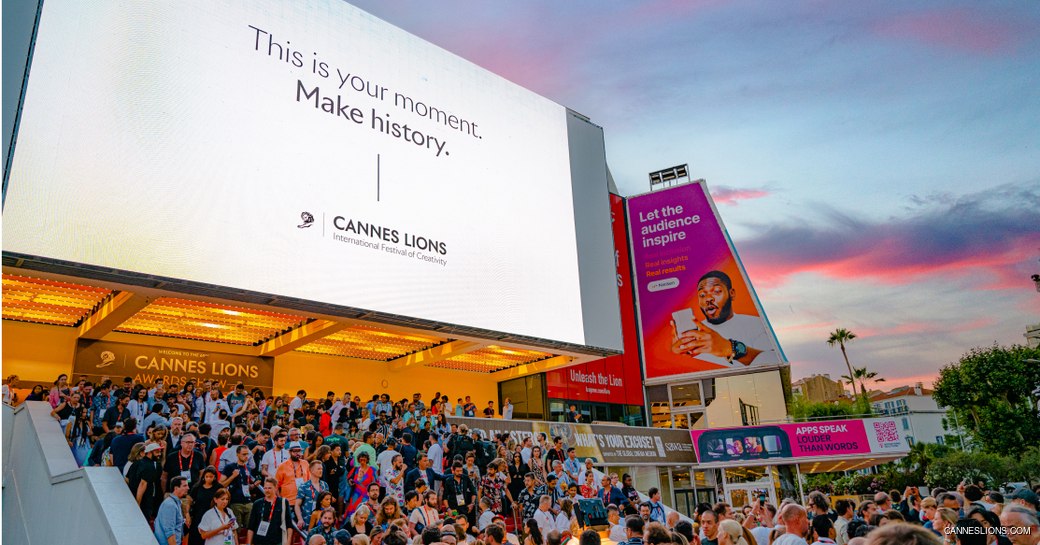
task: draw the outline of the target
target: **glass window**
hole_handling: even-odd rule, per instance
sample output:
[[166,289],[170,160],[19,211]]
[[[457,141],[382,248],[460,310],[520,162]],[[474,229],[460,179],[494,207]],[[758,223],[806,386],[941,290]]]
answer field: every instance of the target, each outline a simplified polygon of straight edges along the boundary
[[747,467],[725,468],[725,474],[726,482],[731,484],[746,483],[751,483],[763,481],[771,481],[771,477],[766,466],[761,466],[757,467]]
[[672,427],[672,423],[670,405],[670,401],[668,395],[668,387],[665,385],[651,386],[647,388],[647,398],[650,403],[652,427],[665,428]]
[[544,388],[542,375],[527,376],[499,383],[499,404],[506,398],[510,398],[514,408],[514,418],[543,420],[547,418],[548,412],[543,392]]
[[908,418],[904,417],[901,419],[902,421],[903,430],[909,430],[910,428]]
[[699,382],[671,385],[671,405],[674,409],[687,407],[702,406],[703,402],[701,394]]

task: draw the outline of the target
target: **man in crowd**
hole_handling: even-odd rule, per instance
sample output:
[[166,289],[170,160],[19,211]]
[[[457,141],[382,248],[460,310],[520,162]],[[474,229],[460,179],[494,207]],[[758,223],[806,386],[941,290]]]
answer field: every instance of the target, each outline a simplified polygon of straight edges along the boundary
[[785,527],[785,533],[774,541],[771,545],[808,545],[804,537],[807,533],[810,526],[806,510],[797,504],[791,503],[782,507],[780,515]]
[[163,502],[160,507],[154,524],[154,534],[159,544],[166,545],[181,545],[184,537],[185,519],[183,512],[181,500],[187,495],[189,488],[187,480],[177,475],[170,481],[171,493]]
[[1012,504],[1005,508],[1000,515],[1000,520],[1007,537],[1014,545],[1035,545],[1040,544],[1040,522],[1038,522],[1037,512],[1025,506],[1018,504]]
[[298,504],[298,490],[305,482],[311,479],[309,465],[303,458],[303,449],[299,443],[293,442],[288,445],[289,459],[277,468],[275,477],[281,497],[289,501],[293,508]]
[[184,477],[190,486],[198,482],[199,475],[206,465],[204,456],[195,449],[196,441],[194,434],[186,432],[180,442],[180,449],[172,452],[168,455],[164,465],[163,482],[164,487],[175,477]]

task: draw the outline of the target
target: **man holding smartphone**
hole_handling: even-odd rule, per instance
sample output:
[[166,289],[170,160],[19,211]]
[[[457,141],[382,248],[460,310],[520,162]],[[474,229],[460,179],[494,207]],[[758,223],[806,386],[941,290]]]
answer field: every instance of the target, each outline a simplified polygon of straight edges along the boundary
[[734,314],[732,306],[736,292],[728,275],[715,269],[702,276],[697,287],[698,306],[706,321],[698,323],[694,317],[692,309],[683,309],[672,314],[675,333],[671,351],[676,354],[683,354],[709,362],[727,366],[738,363],[748,366],[768,347],[769,340],[760,318],[748,315]]

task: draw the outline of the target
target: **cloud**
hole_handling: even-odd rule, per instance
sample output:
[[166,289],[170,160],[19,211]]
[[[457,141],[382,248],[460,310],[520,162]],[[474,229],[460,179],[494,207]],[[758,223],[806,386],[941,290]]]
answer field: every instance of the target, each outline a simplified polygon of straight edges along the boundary
[[778,224],[752,226],[754,236],[735,242],[752,276],[767,284],[781,283],[791,275],[808,272],[841,279],[871,279],[885,283],[905,285],[927,279],[938,282],[940,277],[962,277],[981,270],[989,277],[979,288],[1004,289],[1022,286],[1028,279],[1027,270],[1040,254],[1040,183],[1015,185],[1009,184],[961,197],[913,198],[911,212],[882,220],[869,220],[823,206],[823,219],[815,224],[805,218],[790,219]]
[[769,196],[771,192],[765,189],[745,188],[737,188],[726,186],[719,186],[711,189],[711,194],[713,201],[717,204],[734,206],[743,200],[757,199]]
[[980,55],[994,55],[1016,51],[1025,39],[1024,28],[1021,24],[995,17],[987,11],[983,11],[960,8],[952,8],[897,15],[878,21],[873,28],[875,33],[882,36],[915,42],[932,47]]

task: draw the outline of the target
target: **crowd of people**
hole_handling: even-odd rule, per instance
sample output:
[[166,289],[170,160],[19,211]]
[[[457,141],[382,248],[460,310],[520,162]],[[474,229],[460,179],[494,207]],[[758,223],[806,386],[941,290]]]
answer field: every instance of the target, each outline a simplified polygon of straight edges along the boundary
[[[52,413],[84,465],[109,465],[120,470],[161,545],[309,544],[394,545],[561,545],[574,538],[582,545],[598,545],[606,539],[630,545],[719,545],[886,544],[1038,545],[1037,495],[1025,488],[1008,500],[972,484],[922,497],[916,488],[876,496],[872,502],[829,501],[821,492],[811,492],[804,506],[786,498],[778,507],[761,500],[744,506],[701,504],[693,521],[665,508],[659,490],[651,487],[643,497],[630,476],[602,473],[591,459],[580,460],[561,437],[484,437],[480,431],[447,422],[446,415],[477,416],[477,406],[467,397],[452,403],[438,392],[427,405],[420,393],[393,403],[388,394],[374,395],[366,402],[348,393],[310,400],[303,389],[294,397],[265,397],[259,389],[247,393],[242,383],[226,394],[209,381],[168,388],[161,382],[146,387],[127,377],[121,383],[80,381],[72,386],[62,374],[49,391],[32,392],[36,399],[51,402]],[[489,403],[482,416],[496,417],[494,403]],[[511,417],[512,407],[506,399],[501,416]],[[12,386],[3,391],[8,403]]]
[[878,492],[873,499],[856,503],[847,499],[839,499],[832,503],[824,493],[817,491],[809,492],[804,506],[786,499],[777,506],[756,500],[738,510],[725,503],[698,506],[699,540],[701,545],[806,545],[810,544],[863,545],[1037,545],[1040,541],[1040,526],[1037,521],[1038,495],[1027,488],[1018,489],[1008,501],[1000,492],[986,491],[980,485],[962,483],[955,492],[936,487],[929,496],[922,496],[917,487],[908,487],[901,495],[898,491]]

